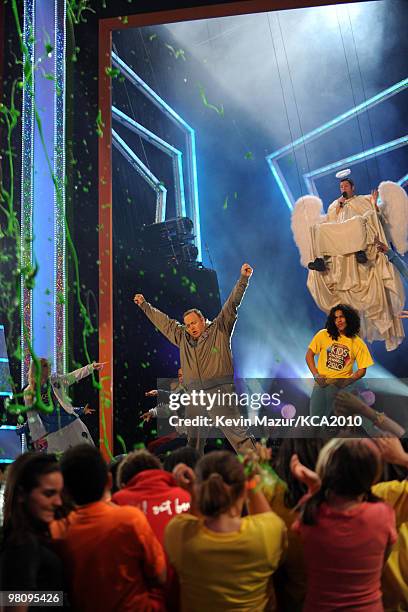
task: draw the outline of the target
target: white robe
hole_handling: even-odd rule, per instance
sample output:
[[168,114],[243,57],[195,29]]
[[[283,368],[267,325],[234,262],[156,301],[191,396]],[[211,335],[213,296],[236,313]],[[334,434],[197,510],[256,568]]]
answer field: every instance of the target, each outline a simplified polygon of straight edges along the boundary
[[[378,252],[374,242],[376,236],[383,244],[387,242],[383,228],[368,196],[353,196],[340,210],[337,199],[329,206],[326,223],[315,225],[312,229],[312,244],[315,257],[326,256],[326,272],[309,271],[307,286],[317,305],[326,312],[341,302],[347,304],[359,311],[362,323],[362,333],[368,341],[381,340],[385,341],[387,351],[393,350],[402,342],[404,335],[402,323],[398,316],[404,306],[405,298],[404,291],[400,276],[384,254]],[[359,264],[354,254],[360,250],[364,250],[369,261],[365,264]]]

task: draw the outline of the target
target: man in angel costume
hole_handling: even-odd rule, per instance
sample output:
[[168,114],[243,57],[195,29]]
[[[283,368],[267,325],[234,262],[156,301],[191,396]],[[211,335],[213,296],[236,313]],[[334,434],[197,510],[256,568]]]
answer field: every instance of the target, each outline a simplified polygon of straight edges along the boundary
[[[402,256],[408,249],[407,231],[408,227],[408,198],[405,192],[398,184],[387,181],[380,184],[378,192],[374,190],[370,196],[356,195],[353,180],[348,175],[350,171],[340,173],[340,197],[330,204],[326,215],[322,214],[323,205],[319,197],[313,196],[303,196],[296,202],[292,217],[292,228],[295,240],[300,252],[302,265],[309,268],[307,286],[318,307],[326,313],[339,302],[353,306],[360,313],[362,334],[369,342],[384,340],[388,351],[394,350],[404,339],[404,330],[399,316],[404,305],[405,298],[403,286],[399,273],[384,253],[377,248],[377,242],[386,243],[390,240]],[[379,192],[382,203],[377,205]]]

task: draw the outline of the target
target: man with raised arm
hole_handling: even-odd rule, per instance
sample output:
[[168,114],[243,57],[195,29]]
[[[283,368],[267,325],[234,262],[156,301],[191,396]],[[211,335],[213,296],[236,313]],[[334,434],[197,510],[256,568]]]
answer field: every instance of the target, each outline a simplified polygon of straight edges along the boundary
[[[185,311],[182,324],[153,307],[141,294],[134,295],[134,301],[163,335],[180,349],[180,364],[183,371],[183,379],[189,391],[205,390],[206,394],[214,397],[229,396],[235,392],[233,362],[231,348],[231,338],[237,318],[237,310],[241,302],[253,270],[249,264],[243,263],[240,277],[217,317],[212,321],[206,320],[201,311],[195,308]],[[239,411],[235,401],[229,401],[228,405],[218,402],[208,412],[205,405],[199,406],[199,410],[194,412],[192,405],[187,406],[186,416],[207,416],[211,418],[222,416],[239,420]],[[237,452],[247,448],[254,448],[254,442],[244,427],[223,425],[222,420],[217,424]],[[188,443],[203,452],[209,427],[188,427]]]

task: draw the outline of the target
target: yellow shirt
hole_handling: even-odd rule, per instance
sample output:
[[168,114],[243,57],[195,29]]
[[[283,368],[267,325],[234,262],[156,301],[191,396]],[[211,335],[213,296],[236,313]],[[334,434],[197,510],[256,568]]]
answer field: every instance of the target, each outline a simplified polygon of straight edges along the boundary
[[395,512],[398,535],[397,541],[394,545],[384,568],[382,579],[383,600],[385,610],[391,612],[400,612],[408,610],[408,480],[400,482],[394,481],[380,483],[372,487],[372,492],[393,507]]
[[171,563],[179,575],[181,594],[181,611],[186,612],[259,612],[265,608],[271,593],[270,586],[270,578],[280,562],[281,556],[287,545],[284,522],[272,512],[242,517],[239,531],[227,533],[214,532],[205,527],[203,520],[186,513],[178,515],[168,524],[165,534],[165,548]]
[[340,334],[337,340],[332,339],[326,329],[322,329],[313,338],[309,346],[313,353],[319,355],[317,367],[319,374],[327,378],[348,378],[352,376],[354,362],[356,361],[359,369],[370,367],[374,363],[365,342],[358,336],[351,338]]

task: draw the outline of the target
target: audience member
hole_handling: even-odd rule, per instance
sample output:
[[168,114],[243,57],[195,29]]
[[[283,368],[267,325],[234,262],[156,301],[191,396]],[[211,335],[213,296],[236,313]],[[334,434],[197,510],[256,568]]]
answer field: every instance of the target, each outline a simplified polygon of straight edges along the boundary
[[336,396],[334,404],[336,414],[348,416],[353,415],[359,415],[367,420],[372,422],[375,427],[371,430],[373,434],[382,435],[383,430],[395,436],[400,437],[404,434],[404,428],[385,414],[376,410],[368,405],[358,396],[352,393],[341,391]]
[[67,451],[62,458],[61,465],[66,490],[76,505],[76,509],[65,520],[52,523],[52,536],[59,541],[62,555],[69,580],[69,586],[74,609],[84,612],[138,611],[157,612],[164,609],[163,602],[151,589],[150,582],[164,584],[166,577],[166,569],[164,553],[144,515],[138,508],[117,506],[109,502],[110,497],[111,479],[107,466],[97,449],[88,445],[79,445]]
[[[8,468],[5,492],[3,538],[1,549],[1,591],[64,591],[62,564],[53,548],[49,527],[55,517],[55,513],[62,505],[61,495],[63,488],[63,479],[55,456],[37,453],[25,453],[17,458],[15,462]],[[23,604],[18,607],[19,612],[25,612],[30,608]],[[16,610],[16,606],[9,609]]]
[[117,475],[120,464],[127,455],[125,454],[121,454],[115,456],[110,462],[108,467],[112,478],[112,484],[111,493],[112,495],[118,491],[119,489],[117,482]]
[[[226,610],[264,610],[272,594],[271,576],[279,564],[286,546],[286,530],[282,520],[272,513],[251,472],[246,478],[243,463],[231,452],[216,451],[206,455],[197,463],[196,474],[187,466],[180,464],[175,468],[176,479],[188,489],[192,497],[191,512],[176,516],[167,527],[165,537],[166,551],[180,578],[182,610],[198,612],[212,610],[219,612]],[[247,500],[251,515],[241,518],[243,507]]]
[[290,467],[290,460],[293,454],[297,454],[302,464],[314,470],[319,453],[324,443],[323,439],[295,438],[285,438],[280,447],[274,465],[275,471],[282,481],[278,481],[272,491],[264,489],[265,495],[273,511],[284,521],[288,531],[288,549],[284,557],[284,561],[274,576],[275,590],[280,612],[297,612],[302,610],[306,589],[306,573],[302,542],[298,534],[290,528],[299,516],[297,508],[298,503],[307,491],[307,487],[292,474]]
[[158,540],[163,544],[164,532],[166,526],[173,516],[189,510],[190,506],[190,496],[188,492],[177,485],[173,475],[163,470],[159,459],[147,451],[139,450],[131,453],[124,458],[119,467],[117,477],[117,482],[119,489],[112,497],[112,501],[120,506],[129,505],[136,506],[142,510]]
[[[395,512],[398,538],[393,547],[383,571],[382,582],[384,609],[388,612],[402,612],[408,610],[408,480],[396,481],[380,482],[372,487],[372,493],[392,506]],[[375,442],[379,446],[384,460],[395,465],[400,465],[408,474],[408,455],[397,438],[376,438]]]
[[194,470],[195,467],[201,455],[196,449],[190,446],[185,447],[179,448],[166,455],[164,459],[163,466],[166,471],[171,473],[176,466],[181,462]]
[[396,540],[395,517],[393,509],[372,494],[371,488],[379,478],[382,468],[381,456],[373,441],[366,439],[336,438],[327,443],[320,452],[316,468],[317,475],[320,479],[320,488],[305,501],[301,518],[293,527],[300,532],[303,542],[307,576],[307,589],[304,612],[326,612],[343,609],[359,611],[381,612],[383,608],[381,596],[381,575],[384,562]]

